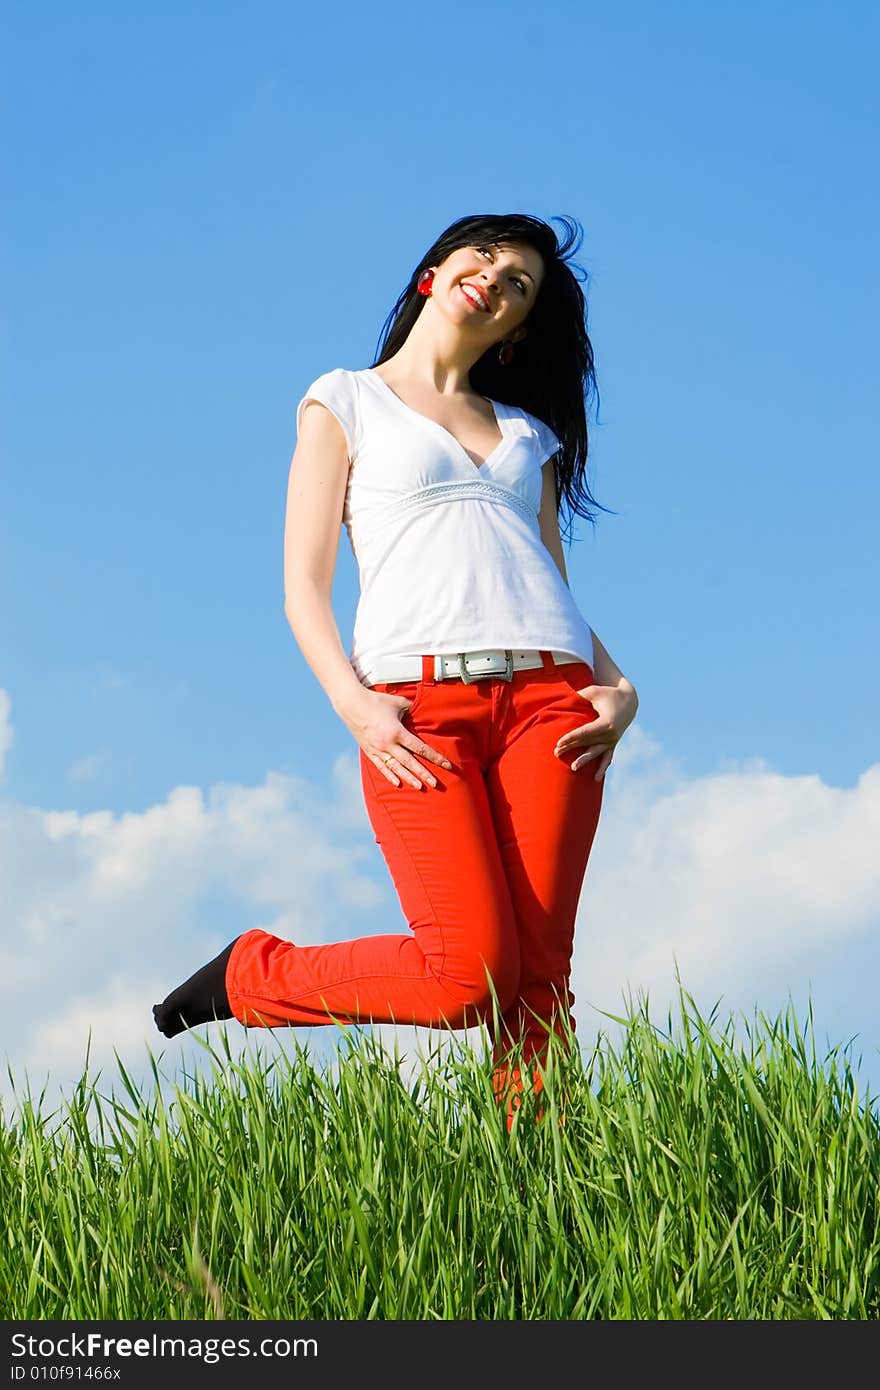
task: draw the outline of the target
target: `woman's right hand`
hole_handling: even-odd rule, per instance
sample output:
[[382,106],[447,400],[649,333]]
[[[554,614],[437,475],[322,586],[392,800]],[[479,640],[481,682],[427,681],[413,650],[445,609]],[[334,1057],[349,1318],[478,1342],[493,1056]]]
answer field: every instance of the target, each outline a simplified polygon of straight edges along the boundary
[[434,788],[437,780],[416,759],[415,754],[448,770],[453,766],[448,759],[404,727],[401,717],[413,702],[405,697],[371,689],[364,686],[352,702],[337,711],[363,751],[393,785],[400,786],[400,778],[394,773],[399,770],[408,784],[420,790],[425,782]]

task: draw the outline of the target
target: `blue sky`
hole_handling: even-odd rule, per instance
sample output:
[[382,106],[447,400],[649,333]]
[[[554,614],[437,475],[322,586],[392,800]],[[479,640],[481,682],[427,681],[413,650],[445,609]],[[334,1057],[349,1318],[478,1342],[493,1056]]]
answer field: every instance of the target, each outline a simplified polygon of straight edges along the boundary
[[[321,371],[371,364],[384,320],[426,246],[457,216],[490,210],[577,217],[601,404],[591,435],[591,490],[614,514],[579,523],[566,566],[579,607],[640,694],[640,713],[617,750],[581,901],[573,980],[579,1031],[586,1042],[629,990],[647,990],[658,1022],[675,992],[674,964],[702,1009],[775,1015],[790,998],[803,1019],[810,994],[818,1043],[853,1043],[864,1079],[880,1088],[880,1034],[873,992],[880,962],[880,741],[877,736],[878,295],[876,178],[878,10],[873,4],[514,4],[299,8],[279,3],[8,6],[6,17],[2,499],[0,503],[0,984],[5,1022],[0,1048],[15,1075],[70,1090],[86,1052],[112,1075],[114,1050],[140,1075],[151,1046],[168,1074],[201,1051],[192,1038],[167,1043],[153,1030],[150,1005],[241,931],[256,925],[304,943],[404,928],[395,892],[363,811],[355,745],[300,653],[283,614],[282,527],[297,400]],[[337,622],[349,645],[358,575],[344,535],[333,593]],[[332,1054],[332,1030],[312,1030],[312,1048]]]

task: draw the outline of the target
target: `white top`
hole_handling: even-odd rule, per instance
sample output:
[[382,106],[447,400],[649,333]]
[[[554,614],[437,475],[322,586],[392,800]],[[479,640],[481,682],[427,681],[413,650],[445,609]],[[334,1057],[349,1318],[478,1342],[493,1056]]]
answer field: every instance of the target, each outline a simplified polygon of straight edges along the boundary
[[564,651],[594,666],[592,634],[541,537],[538,516],[542,494],[542,464],[561,447],[559,439],[544,422],[519,407],[492,401],[502,440],[479,468],[447,429],[404,403],[374,370],[335,368],[314,380],[296,407],[297,431],[305,401],[314,398],[328,407],[339,421],[348,442],[350,466],[342,519],[359,569],[361,591],[355,619],[350,662],[363,685],[375,682],[374,661],[390,655],[448,654],[490,648]]

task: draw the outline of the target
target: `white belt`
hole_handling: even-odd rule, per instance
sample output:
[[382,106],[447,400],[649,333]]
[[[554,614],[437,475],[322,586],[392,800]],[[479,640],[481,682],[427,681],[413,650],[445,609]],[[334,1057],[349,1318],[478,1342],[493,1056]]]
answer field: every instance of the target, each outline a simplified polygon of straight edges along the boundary
[[[460,679],[466,683],[488,678],[510,680],[515,669],[541,668],[544,664],[539,650],[483,649],[448,655],[434,654],[434,679],[438,681],[446,679]],[[422,657],[418,655],[395,655],[391,654],[374,661],[371,666],[371,678],[369,684],[422,680]],[[550,651],[554,664],[581,662],[583,658],[567,652]]]

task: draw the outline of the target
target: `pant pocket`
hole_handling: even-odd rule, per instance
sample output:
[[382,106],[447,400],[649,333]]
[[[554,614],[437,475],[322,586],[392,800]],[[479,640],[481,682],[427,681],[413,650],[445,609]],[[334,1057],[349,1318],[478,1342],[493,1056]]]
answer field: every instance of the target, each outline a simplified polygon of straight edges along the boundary
[[372,689],[386,693],[403,696],[411,702],[403,712],[405,716],[411,716],[420,703],[424,690],[424,681],[404,681],[402,682],[385,682],[374,685]]
[[[580,690],[596,683],[593,670],[589,664],[585,662],[567,663],[559,668],[560,678],[567,683],[572,693],[579,694]],[[589,700],[585,697],[581,696],[582,703],[589,705]]]

